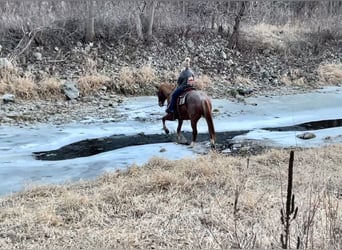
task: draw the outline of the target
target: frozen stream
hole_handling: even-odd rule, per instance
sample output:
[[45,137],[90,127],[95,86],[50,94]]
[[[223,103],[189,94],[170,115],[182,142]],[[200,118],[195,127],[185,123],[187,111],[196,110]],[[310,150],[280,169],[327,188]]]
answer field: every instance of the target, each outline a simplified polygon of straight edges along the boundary
[[[140,133],[149,134],[164,134],[160,119],[165,109],[158,106],[156,97],[141,97],[137,98],[127,98],[119,108],[120,120],[116,122],[101,120],[89,119],[77,124],[69,124],[61,126],[43,125],[23,128],[0,126],[0,196],[21,190],[28,184],[59,183],[93,178],[105,172],[124,168],[133,163],[140,165],[146,162],[152,157],[163,157],[171,159],[178,159],[186,157],[195,157],[196,153],[184,145],[178,145],[174,143],[161,143],[127,147],[90,156],[66,160],[52,161],[45,161],[37,160],[32,156],[33,152],[53,150],[78,141],[115,135],[135,135]],[[296,135],[306,131],[274,131],[262,129],[290,126],[314,121],[333,120],[342,120],[342,87],[329,87],[311,93],[288,96],[270,97],[246,98],[246,103],[238,103],[220,99],[212,100],[215,112],[214,123],[217,132],[247,130],[247,134],[236,136],[236,140],[251,139],[259,140],[275,147],[288,147],[293,146],[302,147],[321,146],[333,143],[342,143],[342,127],[333,127],[313,131],[316,137],[309,140],[298,139]],[[202,118],[198,124],[200,133],[207,133],[206,122]],[[167,122],[170,131],[174,132],[177,126],[177,122]],[[182,131],[192,131],[189,122],[185,120]]]

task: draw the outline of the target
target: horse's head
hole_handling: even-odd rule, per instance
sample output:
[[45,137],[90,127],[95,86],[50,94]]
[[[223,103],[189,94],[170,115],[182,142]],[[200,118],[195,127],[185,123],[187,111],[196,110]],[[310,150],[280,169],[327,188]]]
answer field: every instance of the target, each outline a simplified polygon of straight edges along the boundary
[[158,103],[160,107],[164,106],[165,102],[168,98],[172,91],[173,91],[174,87],[173,85],[165,83],[162,84],[156,87],[157,91],[156,93],[158,97]]

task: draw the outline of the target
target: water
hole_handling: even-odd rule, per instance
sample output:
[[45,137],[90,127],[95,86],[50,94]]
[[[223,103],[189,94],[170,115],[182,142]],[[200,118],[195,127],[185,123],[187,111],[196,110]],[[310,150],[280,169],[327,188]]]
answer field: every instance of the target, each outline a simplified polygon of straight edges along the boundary
[[[165,142],[119,148],[114,150],[104,151],[88,156],[84,155],[70,159],[44,161],[35,159],[33,152],[56,150],[81,141],[109,137],[115,135],[135,136],[139,134],[152,135],[164,135],[160,118],[164,113],[164,108],[157,106],[157,97],[138,97],[125,100],[119,111],[122,120],[115,122],[110,122],[101,120],[89,119],[77,124],[67,124],[62,126],[42,125],[23,128],[1,126],[0,131],[0,196],[22,190],[27,184],[60,183],[95,178],[104,172],[123,169],[132,164],[142,165],[152,157],[161,157],[171,159],[180,159],[186,157],[196,157],[197,148],[193,150],[184,145],[175,144],[171,136],[169,141]],[[342,143],[342,127],[323,126],[321,122],[319,128],[313,126],[315,121],[326,121],[335,120],[339,122],[342,118],[342,88],[327,88],[307,94],[275,97],[246,98],[246,104],[233,102],[225,100],[213,100],[213,107],[216,111],[214,118],[216,132],[250,131],[235,137],[237,140],[246,139],[260,140],[274,147],[304,147],[321,146],[333,143]],[[297,135],[306,131],[313,131],[317,137],[309,140],[298,139]],[[201,119],[198,125],[198,129],[205,139],[207,128],[205,121]],[[172,134],[176,130],[177,122],[166,122]],[[184,132],[191,132],[190,122],[185,121],[183,125]],[[305,124],[300,131],[296,129],[296,125]],[[279,130],[281,126],[289,129]],[[312,127],[306,126],[311,123]],[[334,122],[338,125],[342,123]]]

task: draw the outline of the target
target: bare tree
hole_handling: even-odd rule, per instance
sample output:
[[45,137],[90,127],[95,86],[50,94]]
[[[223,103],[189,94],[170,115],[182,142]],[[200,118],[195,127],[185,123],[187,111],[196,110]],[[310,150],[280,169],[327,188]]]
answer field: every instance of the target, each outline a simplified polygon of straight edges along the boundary
[[135,4],[134,13],[135,24],[137,35],[139,40],[142,40],[151,41],[153,36],[153,30],[155,14],[156,7],[158,2],[155,0],[149,0],[145,1],[141,4]]
[[153,0],[148,3],[148,8],[149,12],[147,18],[147,41],[151,41],[152,39],[153,26],[155,13],[155,10],[157,3],[155,0]]
[[95,26],[94,28],[95,20],[95,1],[93,0],[87,0],[86,5],[86,12],[87,14],[86,19],[85,36],[85,40],[86,42],[90,42],[94,40],[95,38]]
[[143,40],[144,39],[142,23],[141,18],[141,12],[139,8],[135,8],[134,13],[135,26],[137,34],[139,40]]
[[246,3],[244,0],[242,3],[241,1],[241,6],[239,11],[235,18],[235,23],[233,29],[233,31],[230,37],[229,43],[229,47],[232,49],[239,48],[238,42],[239,40],[239,32],[240,22],[244,13],[246,5]]

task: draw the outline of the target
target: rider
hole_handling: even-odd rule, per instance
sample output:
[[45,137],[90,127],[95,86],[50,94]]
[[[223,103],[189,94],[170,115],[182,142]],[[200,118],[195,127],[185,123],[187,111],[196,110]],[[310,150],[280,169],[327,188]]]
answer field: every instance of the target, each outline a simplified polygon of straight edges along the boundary
[[184,90],[188,87],[192,86],[191,82],[194,81],[194,74],[192,70],[190,68],[190,58],[188,57],[184,59],[183,65],[185,68],[180,74],[177,81],[177,89],[172,93],[170,102],[168,107],[166,110],[167,113],[174,113],[175,109],[176,100]]

